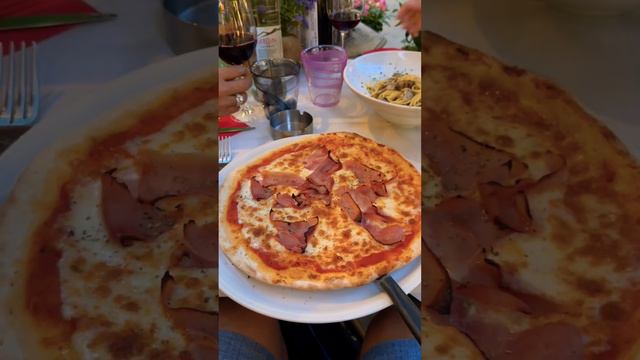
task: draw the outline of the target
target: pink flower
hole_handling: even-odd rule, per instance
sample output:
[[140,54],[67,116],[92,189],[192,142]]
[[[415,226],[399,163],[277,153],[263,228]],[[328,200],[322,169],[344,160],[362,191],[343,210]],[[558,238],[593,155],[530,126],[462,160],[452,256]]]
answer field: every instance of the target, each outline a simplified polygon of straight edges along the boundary
[[354,3],[354,8],[359,8],[361,5],[361,0],[355,0]]
[[380,8],[382,11],[386,11],[387,9],[387,5],[386,0],[380,0],[379,2]]

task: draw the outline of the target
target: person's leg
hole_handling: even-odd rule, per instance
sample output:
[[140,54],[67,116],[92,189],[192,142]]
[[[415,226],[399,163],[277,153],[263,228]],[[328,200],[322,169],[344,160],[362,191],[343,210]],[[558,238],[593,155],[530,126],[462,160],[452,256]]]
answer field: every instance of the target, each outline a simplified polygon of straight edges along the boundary
[[245,360],[255,360],[247,356],[252,356],[256,359],[265,360],[271,358],[278,360],[287,360],[286,349],[281,334],[279,324],[277,320],[258,314],[243,307],[227,298],[221,298],[219,311],[220,349],[220,360],[240,359]]
[[412,360],[420,360],[420,345],[415,339],[398,312],[393,305],[377,314],[368,326],[363,342],[361,353],[361,359],[366,360],[389,360],[393,359]]

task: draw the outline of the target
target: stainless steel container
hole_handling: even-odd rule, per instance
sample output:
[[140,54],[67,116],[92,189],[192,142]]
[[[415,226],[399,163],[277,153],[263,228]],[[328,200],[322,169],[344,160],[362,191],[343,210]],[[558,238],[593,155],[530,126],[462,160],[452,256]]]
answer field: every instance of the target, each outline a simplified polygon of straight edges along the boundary
[[287,110],[276,113],[269,117],[270,125],[270,130],[272,138],[275,140],[287,137],[309,134],[313,133],[313,118],[309,113],[296,110]]
[[165,36],[171,48],[176,54],[180,54],[204,48],[218,45],[218,18],[217,1],[205,0],[163,0],[164,14]]

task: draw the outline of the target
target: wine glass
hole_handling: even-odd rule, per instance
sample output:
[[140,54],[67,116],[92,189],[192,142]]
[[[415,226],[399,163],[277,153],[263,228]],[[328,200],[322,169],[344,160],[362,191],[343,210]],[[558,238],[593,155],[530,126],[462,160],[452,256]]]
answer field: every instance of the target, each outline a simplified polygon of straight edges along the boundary
[[[247,62],[252,56],[254,52],[256,44],[256,30],[250,0],[220,0],[218,17],[219,21],[219,58],[229,65],[241,65],[248,66]],[[240,111],[245,117],[252,113],[252,109],[246,103],[241,106]]]
[[365,0],[327,0],[326,5],[327,13],[333,27],[337,29],[340,33],[341,47],[345,48],[345,40],[347,32],[357,26],[360,21],[364,7]]

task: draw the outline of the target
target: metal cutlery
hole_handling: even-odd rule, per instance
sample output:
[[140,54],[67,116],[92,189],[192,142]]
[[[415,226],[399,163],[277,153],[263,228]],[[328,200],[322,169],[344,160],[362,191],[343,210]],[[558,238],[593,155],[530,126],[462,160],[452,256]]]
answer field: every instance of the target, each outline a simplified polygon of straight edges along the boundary
[[9,46],[9,54],[5,57],[0,57],[0,126],[31,126],[36,120],[39,108],[39,87],[37,57],[37,47],[34,41],[28,48],[24,42],[21,42],[19,51],[16,50],[12,41],[8,45],[0,43],[0,54],[2,54],[5,46]]

